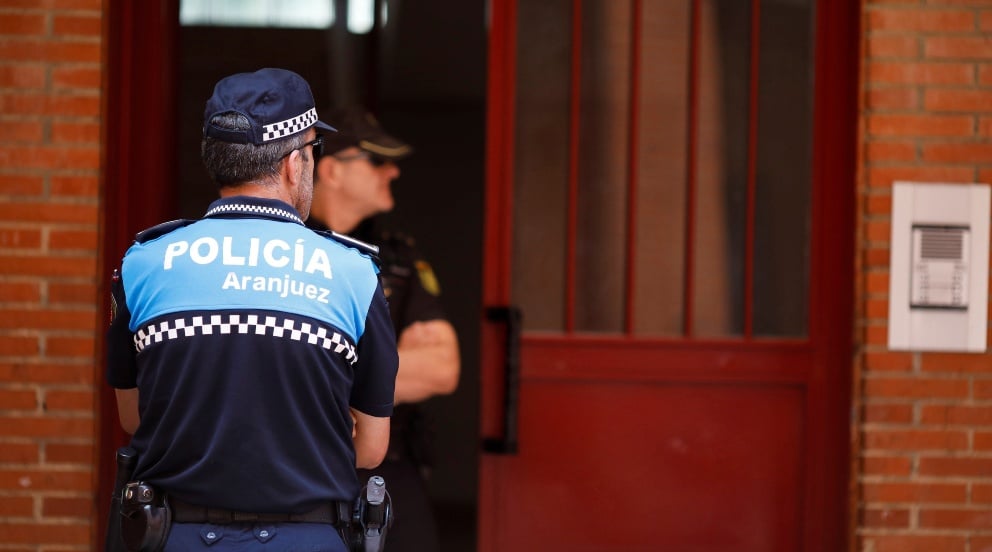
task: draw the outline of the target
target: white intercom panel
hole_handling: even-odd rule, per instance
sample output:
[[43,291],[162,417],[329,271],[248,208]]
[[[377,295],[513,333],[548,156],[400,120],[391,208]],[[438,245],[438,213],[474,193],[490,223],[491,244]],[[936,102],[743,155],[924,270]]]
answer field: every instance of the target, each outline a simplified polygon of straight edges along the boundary
[[893,188],[890,265],[889,320],[889,349],[982,352],[986,349],[989,247],[990,187],[985,184],[936,184],[896,182]]

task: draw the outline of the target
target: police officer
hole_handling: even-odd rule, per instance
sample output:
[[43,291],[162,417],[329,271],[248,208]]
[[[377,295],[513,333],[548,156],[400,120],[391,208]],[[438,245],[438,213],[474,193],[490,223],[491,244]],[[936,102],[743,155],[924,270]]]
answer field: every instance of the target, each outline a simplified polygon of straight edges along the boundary
[[297,550],[346,551],[335,528],[360,490],[354,467],[376,467],[386,453],[397,363],[395,336],[374,260],[374,249],[353,239],[316,233],[303,225],[311,207],[313,170],[330,127],[319,122],[308,83],[292,71],[268,68],[219,80],[206,105],[201,148],[203,160],[221,195],[200,220],[171,222],[142,232],[125,255],[113,285],[114,315],[109,332],[107,380],[116,390],[121,421],[137,454],[133,492],[125,492],[123,510],[130,507],[134,518],[122,517],[124,537],[143,542],[146,549],[162,548],[153,533],[165,524],[164,550]]
[[435,395],[452,393],[457,387],[460,365],[457,337],[440,304],[438,282],[429,264],[418,251],[412,238],[381,229],[375,216],[393,210],[394,202],[390,185],[401,174],[395,162],[411,154],[410,146],[386,132],[372,114],[361,107],[355,106],[330,112],[328,119],[339,131],[324,144],[328,153],[317,163],[313,206],[307,224],[313,228],[346,233],[379,246],[383,281],[398,342],[399,364],[394,401],[396,406],[388,455],[376,472],[386,477],[395,506],[395,520],[386,543],[386,551],[415,550],[429,552],[439,549],[438,537],[425,482],[430,466],[430,427],[419,403]]

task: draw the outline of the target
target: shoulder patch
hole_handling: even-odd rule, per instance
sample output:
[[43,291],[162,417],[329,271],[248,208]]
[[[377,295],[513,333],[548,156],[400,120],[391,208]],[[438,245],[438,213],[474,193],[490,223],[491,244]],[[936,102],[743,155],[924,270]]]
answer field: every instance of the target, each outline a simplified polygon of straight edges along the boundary
[[143,243],[159,237],[197,221],[188,219],[178,219],[159,224],[141,231],[136,234],[135,241],[139,243]]

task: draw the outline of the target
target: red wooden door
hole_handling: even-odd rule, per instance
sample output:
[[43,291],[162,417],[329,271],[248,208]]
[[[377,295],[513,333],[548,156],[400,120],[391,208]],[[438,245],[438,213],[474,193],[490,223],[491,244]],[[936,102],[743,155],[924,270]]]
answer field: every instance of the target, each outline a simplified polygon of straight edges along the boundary
[[482,551],[633,550],[837,551],[847,549],[855,134],[858,16],[856,3],[799,1],[494,0],[491,5],[484,300],[487,308],[482,337],[482,411],[478,549]]

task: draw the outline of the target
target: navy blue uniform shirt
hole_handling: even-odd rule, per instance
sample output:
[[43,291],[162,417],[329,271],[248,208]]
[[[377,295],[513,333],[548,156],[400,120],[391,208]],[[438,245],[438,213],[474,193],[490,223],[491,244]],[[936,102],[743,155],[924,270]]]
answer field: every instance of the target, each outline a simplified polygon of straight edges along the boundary
[[109,332],[107,382],[116,389],[138,388],[140,424],[130,443],[140,454],[134,478],[154,484],[182,501],[206,506],[261,513],[302,513],[330,500],[352,500],[358,492],[349,406],[372,416],[390,417],[398,358],[389,312],[372,257],[348,245],[307,229],[294,209],[281,201],[235,196],[214,202],[203,219],[149,230],[126,253],[113,294],[116,310]]

